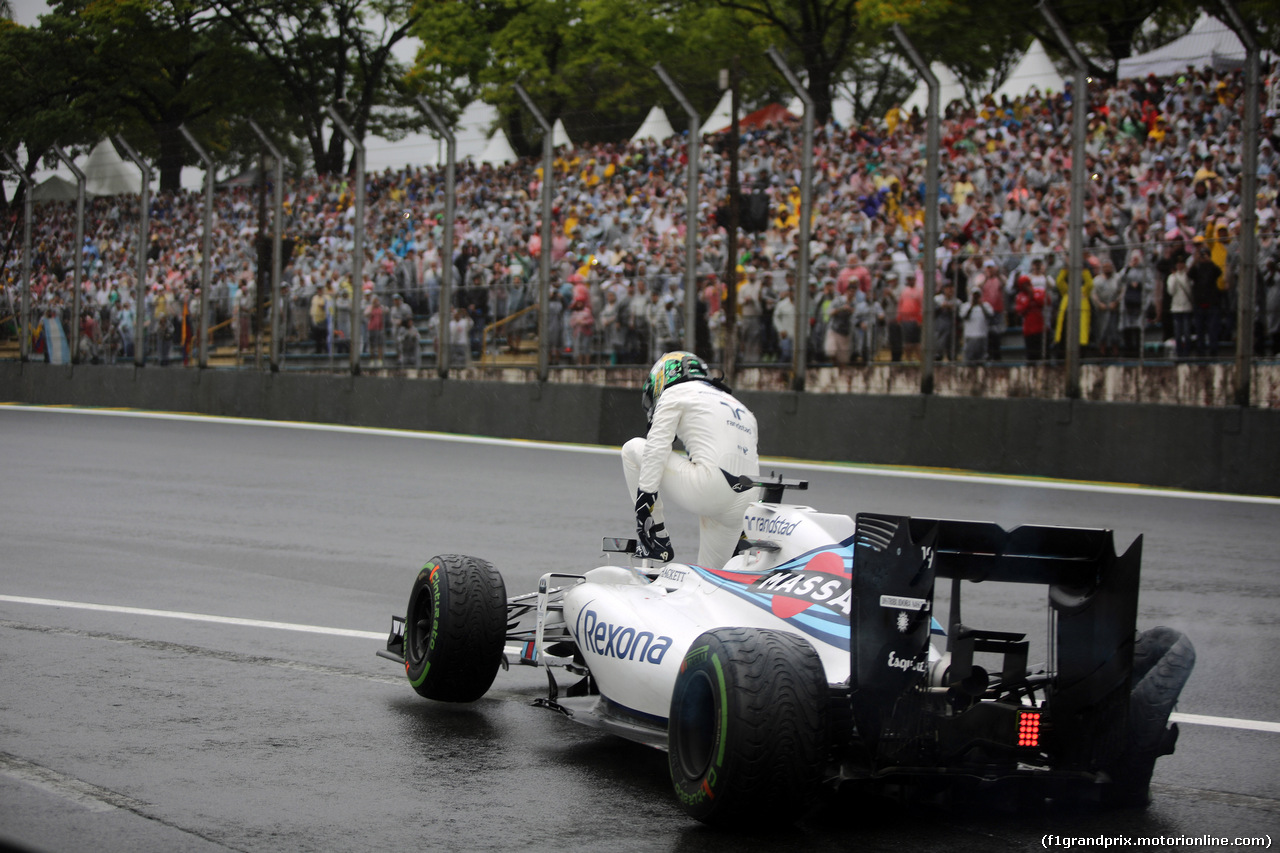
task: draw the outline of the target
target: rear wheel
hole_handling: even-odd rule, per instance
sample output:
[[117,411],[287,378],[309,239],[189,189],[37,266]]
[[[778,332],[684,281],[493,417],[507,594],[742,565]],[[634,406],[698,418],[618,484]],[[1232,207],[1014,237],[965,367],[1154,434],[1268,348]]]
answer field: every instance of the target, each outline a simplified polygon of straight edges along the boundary
[[687,652],[675,684],[669,719],[669,762],[675,794],[688,814],[706,824],[721,825],[742,821],[751,825],[792,823],[812,806],[826,766],[828,742],[828,687],[821,661],[813,647],[799,636],[775,631],[726,627],[701,634]]
[[1168,720],[1195,663],[1195,649],[1183,633],[1167,627],[1158,627],[1140,634],[1135,645],[1132,689],[1130,699],[1128,735],[1123,752],[1111,769],[1112,781],[1105,793],[1107,803],[1119,806],[1145,806],[1150,802],[1149,787],[1156,759],[1174,751],[1178,733],[1177,724],[1169,725]]
[[413,688],[425,698],[451,702],[470,702],[482,697],[491,685],[501,664],[506,630],[506,592],[501,575],[486,561],[462,555],[444,555],[428,561],[415,580],[406,613],[404,645],[407,675]]

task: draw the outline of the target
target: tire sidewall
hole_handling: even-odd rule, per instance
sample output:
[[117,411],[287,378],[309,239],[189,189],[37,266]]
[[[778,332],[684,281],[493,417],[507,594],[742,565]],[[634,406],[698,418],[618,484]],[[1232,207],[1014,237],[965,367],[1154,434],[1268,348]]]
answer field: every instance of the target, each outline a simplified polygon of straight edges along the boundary
[[1124,748],[1109,769],[1113,781],[1103,792],[1103,801],[1116,806],[1146,806],[1150,801],[1149,787],[1157,758],[1171,751],[1177,736],[1177,726],[1169,726],[1169,717],[1194,667],[1195,650],[1189,639],[1175,628],[1159,627],[1142,633],[1135,644],[1134,683],[1131,692]]
[[[448,587],[445,567],[435,559],[427,562],[417,576],[412,589],[406,613],[405,626],[405,650],[406,674],[412,686],[419,691],[427,689],[439,637],[442,611],[446,606]],[[418,622],[423,615],[430,615],[430,628],[425,637],[419,635]]]
[[735,694],[734,673],[724,646],[714,634],[706,633],[696,639],[682,661],[672,697],[672,710],[669,719],[669,761],[673,786],[678,800],[691,816],[702,819],[713,811],[719,799],[723,799],[733,776],[732,769],[726,765],[734,758],[727,744],[727,721],[736,712],[732,706]]
[[829,753],[829,687],[820,658],[808,640],[790,632],[744,627],[725,627],[703,633],[689,647],[676,678],[668,720],[668,756],[674,792],[684,811],[699,821],[723,828],[778,828],[799,819],[815,804]]

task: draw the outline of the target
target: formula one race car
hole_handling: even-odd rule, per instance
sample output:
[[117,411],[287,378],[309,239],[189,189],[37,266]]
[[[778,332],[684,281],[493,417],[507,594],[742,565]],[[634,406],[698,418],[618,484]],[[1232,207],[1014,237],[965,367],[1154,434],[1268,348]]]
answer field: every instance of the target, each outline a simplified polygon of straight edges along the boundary
[[[480,698],[509,663],[546,668],[550,692],[533,704],[668,752],[675,795],[689,815],[710,824],[800,817],[822,787],[860,778],[935,790],[968,778],[982,784],[1009,782],[1036,797],[1092,795],[1114,804],[1145,804],[1155,760],[1173,751],[1178,732],[1168,718],[1194,664],[1195,651],[1186,637],[1167,627],[1136,633],[1141,538],[1117,557],[1111,530],[1026,526],[1007,531],[994,524],[861,513],[856,519],[780,502],[785,489],[805,489],[808,483],[773,478],[746,512],[739,550],[724,568],[628,560],[578,574],[548,573],[533,592],[507,599],[503,579],[489,563],[471,556],[442,556],[430,560],[415,579],[405,618],[394,617],[384,656],[402,664],[415,691],[429,699],[464,703]],[[1047,662],[1029,666],[1026,635],[972,627],[961,620],[961,594],[995,582],[1047,586]],[[936,579],[951,581],[946,628],[932,615]],[[630,540],[605,540],[605,551],[632,554]]]

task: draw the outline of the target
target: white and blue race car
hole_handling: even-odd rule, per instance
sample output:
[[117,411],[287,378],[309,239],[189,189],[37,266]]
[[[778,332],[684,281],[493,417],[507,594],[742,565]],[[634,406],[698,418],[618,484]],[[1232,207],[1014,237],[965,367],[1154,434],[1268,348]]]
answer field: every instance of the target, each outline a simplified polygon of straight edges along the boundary
[[[513,664],[545,668],[550,691],[534,703],[586,724],[668,751],[675,796],[689,815],[715,826],[770,815],[791,821],[811,806],[819,789],[857,778],[935,790],[961,779],[1015,786],[1038,797],[1091,795],[1115,804],[1145,804],[1155,760],[1173,751],[1178,731],[1168,718],[1195,661],[1188,638],[1168,627],[1136,632],[1141,539],[1117,556],[1111,530],[1026,526],[1007,531],[991,523],[861,514],[855,518],[782,502],[784,491],[808,485],[775,477],[745,514],[740,549],[724,567],[638,562],[542,576],[537,591],[508,598],[500,573],[482,559],[457,555],[433,557],[417,575],[404,618],[395,615],[384,656],[402,664],[415,691],[432,700],[469,703],[485,695],[500,669]],[[1031,666],[1026,635],[974,628],[961,621],[961,593],[986,581],[1047,586],[1047,661]],[[934,587],[939,578],[951,582],[946,627],[933,614]],[[605,540],[605,552],[632,554],[631,540]]]

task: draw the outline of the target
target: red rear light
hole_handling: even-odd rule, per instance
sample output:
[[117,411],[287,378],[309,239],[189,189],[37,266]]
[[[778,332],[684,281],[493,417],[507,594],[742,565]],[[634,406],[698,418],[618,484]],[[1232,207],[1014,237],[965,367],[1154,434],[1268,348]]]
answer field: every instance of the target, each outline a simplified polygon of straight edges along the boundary
[[1038,747],[1040,743],[1040,712],[1030,712],[1024,711],[1019,713],[1018,747]]

